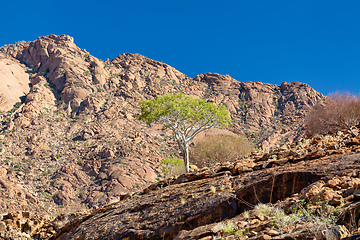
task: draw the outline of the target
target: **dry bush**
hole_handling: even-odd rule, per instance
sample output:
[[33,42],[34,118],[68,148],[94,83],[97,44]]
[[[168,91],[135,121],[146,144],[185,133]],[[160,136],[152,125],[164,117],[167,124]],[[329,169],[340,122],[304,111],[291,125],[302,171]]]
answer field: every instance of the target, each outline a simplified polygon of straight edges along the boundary
[[190,151],[190,162],[201,168],[202,167],[208,167],[212,166],[217,163],[224,162],[228,162],[234,161],[251,152],[254,148],[244,136],[233,135],[223,134],[218,134],[216,135],[209,135],[204,138],[197,143]]
[[350,128],[352,126],[359,125],[360,121],[360,98],[348,93],[334,93],[327,98],[325,102],[317,105],[314,108],[311,112],[309,112],[305,120],[305,124],[307,132],[312,135],[315,134],[324,134]]

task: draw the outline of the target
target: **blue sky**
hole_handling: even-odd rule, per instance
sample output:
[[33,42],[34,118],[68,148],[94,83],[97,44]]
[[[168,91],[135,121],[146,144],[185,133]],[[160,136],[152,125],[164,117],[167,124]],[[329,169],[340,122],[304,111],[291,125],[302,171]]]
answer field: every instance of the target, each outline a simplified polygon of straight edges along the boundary
[[23,1],[3,1],[0,19],[1,34],[0,46],[22,40],[31,41],[40,36],[52,34],[65,34],[73,36],[77,45],[85,49],[95,56],[104,60],[126,52],[142,54],[152,59],[165,62],[191,77],[201,73],[212,72],[227,74],[240,81],[251,81],[275,84],[297,81],[304,82],[325,95],[335,91],[349,91],[355,94],[360,94],[360,1],[354,0],[341,1],[325,0],[233,0],[214,1],[210,0],[152,1],[145,0],[91,1]]

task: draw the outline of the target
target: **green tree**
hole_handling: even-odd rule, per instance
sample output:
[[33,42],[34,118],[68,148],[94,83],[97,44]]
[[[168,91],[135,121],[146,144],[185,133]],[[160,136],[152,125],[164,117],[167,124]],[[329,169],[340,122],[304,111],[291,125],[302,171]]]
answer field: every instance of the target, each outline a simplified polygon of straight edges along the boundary
[[189,143],[199,132],[215,127],[227,127],[232,122],[228,112],[224,106],[220,105],[216,105],[199,98],[194,99],[181,93],[175,94],[176,95],[170,93],[163,96],[159,96],[155,99],[140,101],[141,114],[135,116],[139,119],[148,124],[155,122],[163,124],[165,129],[168,128],[172,130],[178,143],[180,149],[182,153],[185,165],[186,172],[189,172]]

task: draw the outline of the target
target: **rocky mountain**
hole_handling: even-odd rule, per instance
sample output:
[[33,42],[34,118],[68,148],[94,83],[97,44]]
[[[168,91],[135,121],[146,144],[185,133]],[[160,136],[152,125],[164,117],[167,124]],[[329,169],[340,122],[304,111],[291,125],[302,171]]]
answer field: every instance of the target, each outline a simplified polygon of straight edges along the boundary
[[162,131],[160,125],[147,126],[133,118],[133,114],[139,113],[138,101],[155,97],[162,94],[180,92],[218,104],[226,105],[231,114],[233,125],[228,130],[237,134],[244,134],[257,144],[258,148],[268,151],[277,146],[293,142],[302,136],[302,124],[305,114],[324,97],[304,83],[284,83],[277,85],[249,82],[239,82],[229,76],[212,73],[200,74],[194,78],[190,78],[167,64],[152,60],[138,54],[122,54],[111,60],[102,61],[75,45],[73,38],[65,35],[51,35],[28,42],[21,42],[4,46],[0,48],[0,136],[0,204],[2,212],[23,211],[37,212],[53,215],[62,212],[93,208],[116,202],[131,192],[136,192],[163,178],[159,163],[165,156],[180,155],[170,132]]

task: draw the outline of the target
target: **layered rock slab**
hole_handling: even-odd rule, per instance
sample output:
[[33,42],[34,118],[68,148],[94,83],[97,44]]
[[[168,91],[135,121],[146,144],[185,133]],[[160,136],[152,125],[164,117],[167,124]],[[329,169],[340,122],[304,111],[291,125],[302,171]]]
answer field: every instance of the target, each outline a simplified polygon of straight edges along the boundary
[[332,156],[312,161],[311,167],[306,161],[289,166],[279,166],[238,175],[232,175],[231,166],[228,167],[229,172],[224,167],[216,169],[182,175],[170,185],[157,190],[153,190],[169,183],[163,182],[152,186],[140,193],[128,197],[120,202],[98,210],[75,221],[63,228],[53,239],[173,239],[180,230],[189,230],[236,216],[242,212],[247,206],[255,204],[259,201],[269,201],[271,194],[271,185],[273,173],[276,172],[276,176],[279,180],[274,183],[273,200],[281,200],[298,192],[311,183],[321,179],[326,181],[339,174],[349,175],[360,168],[360,164],[356,160],[360,157],[359,153],[346,156]]
[[144,195],[133,195],[129,198],[100,210],[84,218],[79,226],[67,232],[61,232],[53,239],[162,239],[164,238],[169,239],[175,237],[176,233],[183,229],[190,229],[196,226],[200,226],[209,222],[218,221],[237,214],[237,205],[236,196],[229,189],[216,193],[210,192],[209,185],[225,186],[229,184],[229,176],[219,176],[221,177],[200,180],[195,183],[191,182],[173,185],[149,193]]

